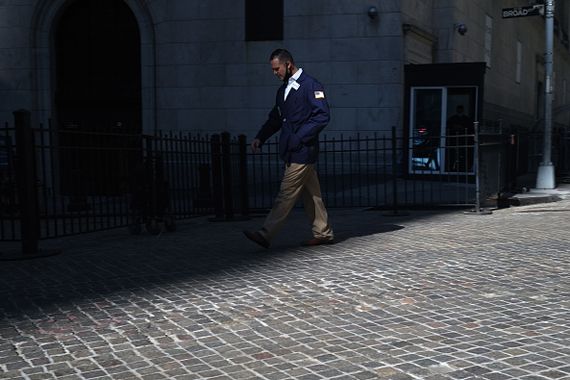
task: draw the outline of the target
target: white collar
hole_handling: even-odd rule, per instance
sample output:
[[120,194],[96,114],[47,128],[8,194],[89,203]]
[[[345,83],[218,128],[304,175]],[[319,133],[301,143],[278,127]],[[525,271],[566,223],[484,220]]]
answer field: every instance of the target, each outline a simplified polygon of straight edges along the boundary
[[298,69],[288,80],[288,85],[289,85],[297,80],[298,80],[301,75],[303,71],[303,69],[302,68],[298,68]]

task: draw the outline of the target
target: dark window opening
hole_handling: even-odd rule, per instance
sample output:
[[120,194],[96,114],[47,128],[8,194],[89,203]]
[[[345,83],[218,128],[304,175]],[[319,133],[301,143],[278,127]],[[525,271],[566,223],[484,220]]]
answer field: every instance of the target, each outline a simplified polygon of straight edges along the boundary
[[283,40],[283,0],[246,0],[245,5],[245,22],[246,26],[245,37],[247,41],[258,41]]

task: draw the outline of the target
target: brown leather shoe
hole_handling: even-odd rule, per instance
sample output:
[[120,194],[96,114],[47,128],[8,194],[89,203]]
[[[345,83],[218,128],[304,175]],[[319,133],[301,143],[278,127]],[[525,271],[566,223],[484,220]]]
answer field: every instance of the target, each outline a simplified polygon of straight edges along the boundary
[[331,244],[335,244],[334,239],[314,238],[311,239],[301,243],[302,246],[313,246]]
[[269,248],[270,244],[258,231],[254,231],[244,230],[243,232],[246,237],[250,240],[265,248]]

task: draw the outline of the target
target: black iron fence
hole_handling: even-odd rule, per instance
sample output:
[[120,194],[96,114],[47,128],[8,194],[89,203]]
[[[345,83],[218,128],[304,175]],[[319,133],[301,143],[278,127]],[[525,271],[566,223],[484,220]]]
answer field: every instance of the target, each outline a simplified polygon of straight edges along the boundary
[[[245,136],[232,137],[229,133],[201,135],[184,132],[158,133],[152,136],[109,132],[90,133],[62,128],[49,124],[32,128],[27,117],[18,121],[14,128],[6,124],[0,134],[0,240],[42,239],[128,226],[133,234],[145,229],[152,233],[175,229],[175,220],[210,214],[213,220],[231,220],[269,209],[278,190],[284,165],[279,158],[277,138],[266,142],[261,152],[252,154]],[[499,134],[481,135],[479,146],[474,145],[474,135],[447,137],[413,136],[409,138],[397,137],[394,129],[392,134],[322,135],[318,168],[324,199],[328,207],[370,207],[396,210],[400,208],[443,206],[475,206],[478,193],[483,199],[507,186],[513,174],[513,150],[510,137]],[[480,150],[480,166],[473,162],[475,147]]]
[[[180,132],[153,136],[106,132],[93,133],[56,128],[50,124],[33,128],[25,122],[12,128],[7,123],[1,131],[0,164],[1,190],[0,205],[0,240],[23,240],[27,231],[41,239],[128,226],[135,234],[145,227],[154,232],[160,232],[158,223],[165,223],[167,228],[174,228],[173,220],[211,213],[209,189],[211,152],[209,137]],[[33,205],[33,210],[27,211]]]
[[[445,172],[414,163],[413,149],[406,139],[374,133],[367,135],[357,133],[349,136],[342,134],[335,136],[323,135],[321,139],[319,160],[317,166],[324,199],[328,207],[384,207],[388,208],[445,205],[473,205],[474,184],[472,172]],[[265,144],[261,153],[248,155],[248,169],[251,175],[248,183],[252,209],[260,209],[270,208],[274,197],[279,187],[283,165],[278,156],[278,140],[274,139]],[[460,150],[462,145],[454,148]]]

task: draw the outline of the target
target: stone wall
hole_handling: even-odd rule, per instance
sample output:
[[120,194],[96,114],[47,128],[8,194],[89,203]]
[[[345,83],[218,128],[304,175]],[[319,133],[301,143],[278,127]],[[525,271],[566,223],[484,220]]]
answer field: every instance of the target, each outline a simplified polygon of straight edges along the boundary
[[[284,0],[284,41],[245,41],[244,0],[125,0],[135,15],[141,31],[143,106],[143,130],[150,133],[156,128],[217,132],[222,130],[252,135],[264,120],[274,101],[275,92],[280,83],[273,76],[268,64],[268,55],[276,47],[286,47],[292,51],[298,64],[324,84],[332,110],[332,121],[327,131],[389,131],[393,125],[402,131],[403,63],[481,62],[485,60],[485,16],[491,17],[493,26],[491,64],[486,73],[485,102],[499,109],[514,110],[529,120],[541,115],[536,83],[543,81],[544,19],[540,16],[508,20],[501,19],[500,8],[521,5],[515,0],[499,2],[488,0],[457,1],[409,0]],[[12,119],[12,111],[21,108],[31,109],[37,122],[53,117],[54,67],[51,34],[59,12],[68,0],[12,0],[0,4],[0,121]],[[563,110],[569,99],[570,55],[558,36],[555,40],[555,109]],[[521,82],[516,83],[516,40],[522,44]],[[555,115],[559,122],[569,122],[569,111],[560,111]],[[465,35],[457,34],[456,23],[465,23],[469,29]],[[374,6],[379,10],[377,19],[369,19],[368,8]],[[414,25],[414,32],[404,34],[403,24]]]
[[30,108],[32,101],[32,93],[33,85],[31,72],[32,68],[32,57],[30,45],[30,31],[29,27],[32,14],[32,6],[25,1],[3,2],[0,6],[0,117],[1,122],[13,120],[12,112],[17,109],[24,108]]
[[[201,1],[173,0],[166,19],[157,34],[159,56],[159,125],[200,130],[227,130],[234,133],[245,132],[252,135],[265,119],[274,101],[275,92],[280,84],[272,74],[268,62],[270,52],[277,47],[285,47],[292,52],[298,65],[323,82],[332,110],[332,120],[328,130],[387,130],[400,123],[402,75],[401,64],[401,31],[397,1],[337,1],[315,0],[310,2],[298,0],[285,1],[284,16],[284,41],[245,42],[244,35],[243,1],[224,1],[214,7],[205,7]],[[371,5],[377,5],[380,14],[378,20],[370,20],[366,12]]]
[[[186,129],[211,132],[223,130],[252,134],[264,120],[273,103],[275,91],[280,84],[272,74],[268,64],[268,55],[274,48],[285,47],[291,50],[300,66],[316,77],[325,85],[333,116],[329,131],[386,130],[401,123],[402,67],[401,21],[398,0],[382,1],[346,0],[333,2],[325,0],[304,1],[298,0],[284,1],[284,41],[245,42],[244,1],[226,0],[207,2],[196,0],[126,0],[136,16],[141,28],[143,77],[143,122],[146,133],[155,129]],[[43,121],[53,116],[53,54],[50,30],[57,21],[57,15],[66,0],[16,0],[0,5],[0,16],[3,26],[0,30],[0,47],[3,51],[0,60],[0,120],[11,120],[11,111],[20,108],[33,109],[36,120]],[[366,13],[371,5],[379,9],[379,17],[373,21]]]
[[[485,86],[485,103],[492,105],[488,118],[502,117],[509,119],[513,113],[518,113],[512,123],[518,123],[521,119],[534,120],[543,118],[543,95],[544,87],[538,89],[538,82],[544,82],[545,22],[544,17],[536,16],[507,19],[502,19],[501,8],[517,7],[521,6],[521,1],[511,0],[499,2],[487,0],[456,1],[441,1],[434,5],[434,28],[438,37],[438,60],[457,62],[485,62],[485,42],[486,20],[490,18],[492,27],[490,64],[487,68]],[[554,38],[554,108],[561,107],[568,102],[569,90],[567,83],[570,78],[570,56],[568,48],[562,44],[562,32]],[[520,81],[517,80],[517,40],[521,47]],[[466,34],[460,35],[453,26],[462,22],[469,28]],[[568,122],[568,112],[560,112],[554,115],[558,122]],[[558,9],[558,18],[568,20],[568,7]],[[503,115],[494,112],[498,109],[510,110]],[[524,123],[530,128],[535,122]],[[564,27],[568,29],[568,23],[564,22]]]

